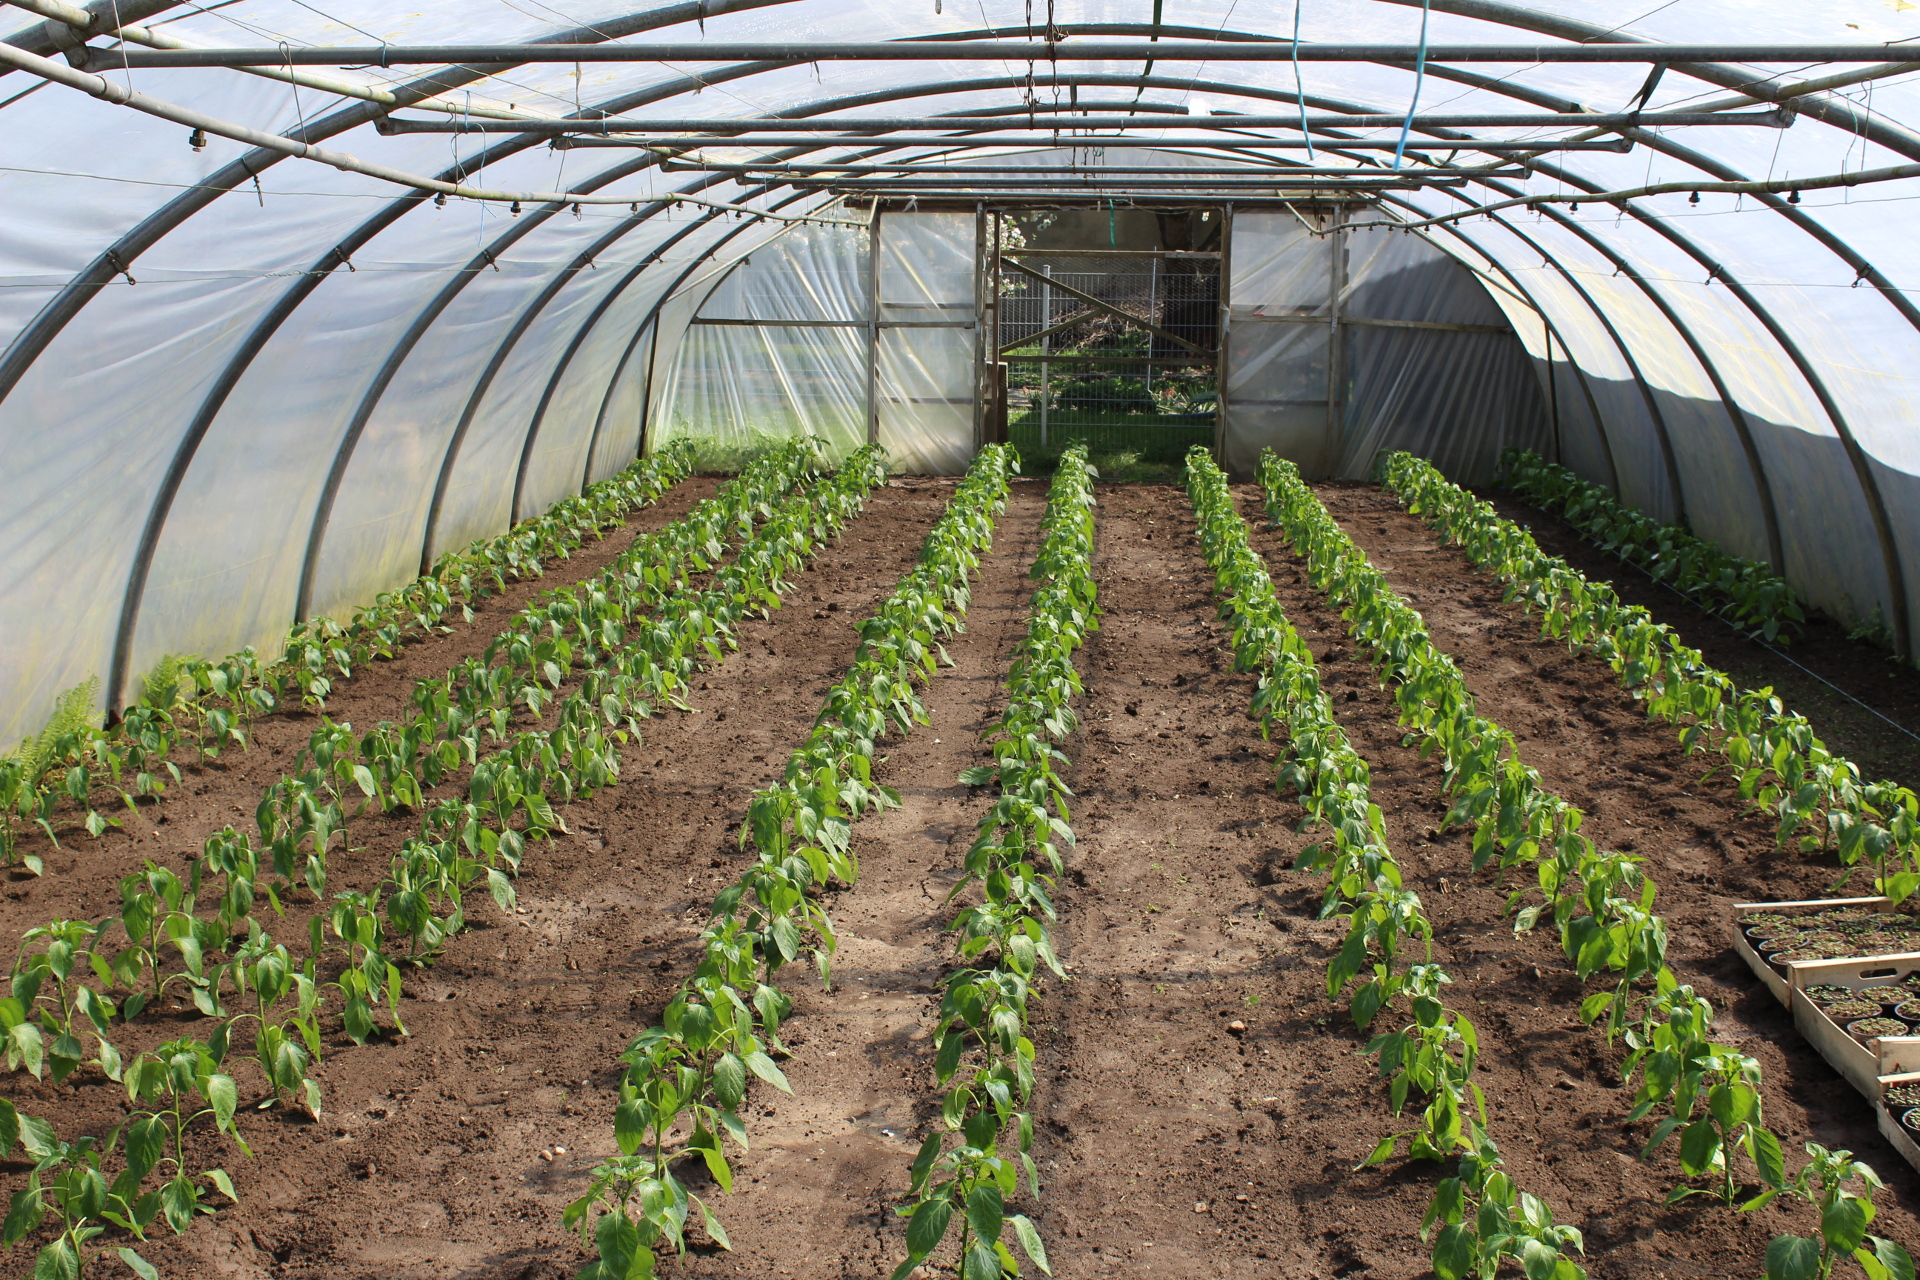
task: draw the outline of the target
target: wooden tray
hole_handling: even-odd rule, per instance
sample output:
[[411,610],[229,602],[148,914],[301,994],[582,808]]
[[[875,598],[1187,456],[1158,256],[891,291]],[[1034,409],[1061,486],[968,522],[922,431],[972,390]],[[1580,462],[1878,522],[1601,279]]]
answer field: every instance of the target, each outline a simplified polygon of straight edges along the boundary
[[1881,911],[1892,910],[1893,904],[1885,897],[1813,900],[1790,902],[1757,902],[1733,904],[1728,920],[1729,933],[1735,950],[1782,1005],[1791,1008],[1790,986],[1749,943],[1739,923],[1739,917],[1752,912],[1769,911],[1795,912],[1843,907],[1851,907]]
[[1812,985],[1837,985],[1857,990],[1876,985],[1897,984],[1920,970],[1920,951],[1894,955],[1787,963],[1790,1004],[1796,1027],[1835,1069],[1880,1110],[1881,1077],[1920,1071],[1920,1036],[1880,1037],[1861,1045],[1804,993]]
[[1920,1083],[1920,1071],[1908,1071],[1880,1077],[1877,1083],[1879,1088],[1875,1108],[1879,1132],[1916,1170],[1920,1170],[1920,1144],[1899,1122],[1884,1101],[1884,1089],[1895,1085]]

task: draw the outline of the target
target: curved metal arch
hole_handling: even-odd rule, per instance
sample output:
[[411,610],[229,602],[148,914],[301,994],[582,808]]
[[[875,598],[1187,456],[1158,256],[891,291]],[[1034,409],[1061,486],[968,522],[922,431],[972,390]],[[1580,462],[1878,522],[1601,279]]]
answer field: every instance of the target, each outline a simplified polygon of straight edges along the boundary
[[[1564,334],[1549,312],[1506,263],[1460,227],[1448,224],[1444,227],[1503,276],[1524,301],[1535,310],[1550,333],[1561,342],[1562,349],[1567,352],[1567,362],[1581,391],[1617,485],[1618,475],[1606,419],[1600,410],[1587,374],[1564,339]],[[1377,198],[1383,203],[1393,204],[1416,214],[1423,212],[1408,199],[1391,193],[1381,193]],[[1548,374],[1553,377],[1552,362],[1549,355]],[[1431,240],[1425,230],[1416,234]],[[1435,245],[1437,251],[1446,252]]]
[[[1628,259],[1582,228],[1577,237],[1603,255],[1639,287],[1683,340],[1711,382],[1736,433],[1756,487],[1770,563],[1776,572],[1784,569],[1784,553],[1777,505],[1773,496],[1772,485],[1754,439],[1745,410],[1702,343],[1670,303]],[[1679,523],[1685,523],[1685,496],[1669,437],[1665,448],[1669,481],[1680,509]],[[1569,226],[1572,220],[1555,220]]]
[[[1920,307],[1876,267],[1848,243],[1802,209],[1778,195],[1762,193],[1751,197],[1780,214],[1839,258],[1855,272],[1856,278],[1872,284],[1885,300],[1916,328],[1920,330]],[[1740,171],[1718,160],[1672,140],[1663,138],[1659,150],[1723,181],[1749,181]],[[1646,141],[1652,136],[1642,129],[1634,128],[1621,131],[1637,141]]]
[[[632,352],[665,299],[673,293],[671,283],[633,332],[619,360],[614,366],[600,400],[593,427],[589,434],[582,471],[581,490],[591,483],[592,461],[603,427],[613,392]],[[638,278],[636,272],[622,281],[585,322],[559,364],[543,396],[537,413],[535,426],[530,429],[527,451],[530,456],[532,430],[536,430],[568,364],[618,298]],[[672,237],[662,247],[663,251],[691,234],[698,224],[691,224]],[[516,506],[520,494],[516,480]]]
[[[711,10],[700,4],[675,6],[669,9],[652,11],[648,13],[598,24],[595,28],[582,30],[556,39],[553,43],[559,43],[571,38],[577,38],[582,42],[591,42],[596,39],[622,33],[628,29],[643,29],[647,26],[668,25],[677,21],[685,21],[688,17],[700,16],[699,12],[688,12],[704,10],[707,15],[758,8],[770,3],[784,3],[788,0],[735,0],[731,3],[717,3]],[[1498,14],[1492,20],[1534,29],[1548,30],[1555,20],[1542,15],[1532,14],[1528,11],[1512,10],[1504,6],[1492,6],[1469,3],[1443,3],[1439,6],[1445,11],[1460,12],[1474,17],[1487,18],[1497,10]],[[1428,73],[1440,78],[1457,80],[1470,83],[1477,81],[1483,82],[1479,87],[1495,89],[1509,96],[1529,100],[1558,102],[1547,95],[1539,95],[1525,87],[1507,82],[1492,82],[1483,77],[1457,72],[1450,68],[1430,67]],[[458,80],[462,83],[485,76],[490,71],[460,68],[451,73],[437,73],[408,87],[418,90],[419,96],[429,96],[453,86],[453,80],[449,77],[457,75],[465,78]],[[311,137],[323,137],[364,122],[359,116],[364,115],[364,108],[351,107],[315,124],[309,132]],[[1223,92],[1231,95],[1256,97],[1287,101],[1293,100],[1293,95],[1261,90],[1258,86],[1236,85],[1210,81],[1209,92]],[[768,63],[725,69],[725,73],[710,73],[697,79],[709,83],[720,78],[732,79],[740,75],[747,75],[792,65],[788,63]],[[1083,26],[1078,29],[1090,32],[1101,29],[1134,31],[1140,24],[1098,24],[1098,26]],[[865,101],[883,101],[903,95],[894,89],[861,96]],[[7,372],[4,362],[0,362],[0,397],[11,388],[12,382],[7,377]],[[1143,83],[1143,77],[1109,77],[1112,82],[1125,86],[1130,86]],[[1826,246],[1838,252],[1840,247],[1845,248],[1844,243],[1829,234],[1822,238]],[[1158,77],[1150,77],[1151,80],[1165,80],[1172,87],[1196,87],[1195,82],[1174,80]],[[674,84],[672,92],[684,91],[680,86],[690,87],[698,81],[689,76]],[[1848,248],[1846,252],[1850,263],[1858,270],[1864,260]],[[132,248],[130,240],[117,247],[124,250],[123,257],[132,257],[139,251]],[[403,212],[419,201],[403,198],[397,205],[398,212]],[[1066,77],[1068,83],[1093,83],[1095,78],[1082,76]],[[1732,78],[1715,81],[1727,83],[1736,87],[1747,82],[1735,74]],[[1207,31],[1196,31],[1191,34],[1207,37],[1219,38],[1222,33]],[[333,254],[329,253],[329,259],[321,269],[327,270],[338,264]],[[1643,139],[1650,145],[1655,145],[1664,151],[1666,147],[1660,139]],[[237,174],[230,174],[231,181],[227,185],[237,185],[245,179]],[[163,214],[181,204],[181,201],[175,201],[160,212]],[[1471,138],[1467,136],[1445,140],[1466,142],[1471,146]],[[1239,33],[1233,33],[1227,38],[1258,38]],[[177,477],[168,488],[177,493],[178,482]],[[1875,270],[1873,276],[1878,284],[1885,279]],[[75,285],[69,285],[69,291],[78,286],[85,287],[83,281],[76,281]],[[1920,325],[1920,316],[1909,315],[1909,319]],[[172,495],[170,491],[165,498],[165,504],[170,506]],[[130,643],[131,627],[123,627]],[[936,91],[929,87],[919,90],[923,94]],[[244,170],[249,177],[256,169],[249,167]],[[186,210],[180,220],[198,210]],[[121,664],[120,679],[124,681],[124,663]],[[36,324],[46,319],[47,312],[43,312]],[[147,223],[151,223],[162,215],[156,214]],[[358,237],[349,237],[349,241],[342,241],[343,246]],[[112,271],[105,272],[105,278],[111,279]],[[1801,215],[1795,222],[1806,221],[1805,216]],[[9,359],[17,355],[15,351],[8,352]],[[1809,114],[1823,119],[1825,117],[1809,111]],[[656,91],[669,86],[652,86]],[[1675,156],[1689,163],[1689,157]],[[50,308],[60,303],[62,299],[56,299]],[[271,160],[277,162],[278,156],[270,156]],[[1404,3],[1408,0],[1393,0],[1397,3]],[[1559,109],[1564,109],[1572,104],[1564,104]],[[846,105],[853,105],[854,100],[849,100]],[[1856,123],[1849,118],[1849,126]],[[1883,293],[1891,287],[1883,286]],[[50,332],[45,340],[52,340]],[[1713,76],[1702,76],[1713,81]],[[116,644],[117,655],[121,646]],[[944,38],[954,38],[943,33]],[[138,594],[130,590],[129,595]],[[295,306],[298,300],[291,300]],[[73,310],[78,311],[78,306],[74,306]],[[1541,27],[1535,23],[1546,24]],[[1851,108],[1842,108],[1843,112]],[[185,468],[180,468],[182,475]],[[280,310],[289,308],[275,308]]]
[[[1554,268],[1600,323],[1634,378],[1648,412],[1663,443],[1663,454],[1668,464],[1669,482],[1680,510],[1680,521],[1685,521],[1685,500],[1670,444],[1671,436],[1663,414],[1632,350],[1618,331],[1611,318],[1574,274],[1510,219],[1496,218],[1499,223],[1524,244],[1540,254],[1544,262]],[[1610,441],[1605,444],[1609,466],[1614,475],[1616,492],[1619,486],[1619,472]],[[1604,417],[1599,414],[1589,387],[1587,397],[1596,414],[1596,421],[1604,440],[1607,430]],[[1567,346],[1569,362],[1578,368],[1578,362],[1573,358],[1571,348]],[[1469,238],[1486,257],[1493,260],[1484,247]],[[1401,201],[1407,208],[1417,208],[1411,201]]]
[[[1380,0],[1412,8],[1427,2],[1436,11],[1535,32],[1578,43],[1607,42],[1645,43],[1637,38],[1621,34],[1617,29],[1488,0]],[[1920,159],[1920,134],[1857,108],[1853,103],[1827,91],[1795,100],[1797,111],[1828,125],[1875,142],[1910,158]],[[1758,77],[1738,66],[1716,63],[1673,63],[1669,70],[1743,93],[1772,77]],[[1436,68],[1429,66],[1426,74],[1433,75]]]
[[[385,392],[403,364],[440,315],[495,258],[566,207],[555,202],[530,212],[476,253],[421,310],[395,344],[368,385],[338,445],[312,517],[296,601],[295,622],[305,620],[310,611],[323,543],[335,501],[356,448]],[[652,166],[657,158],[650,154],[598,172],[574,189],[583,194]],[[613,242],[647,219],[635,214],[621,221],[614,234],[597,248]],[[723,177],[711,177],[690,185],[692,190],[701,190],[727,180]],[[668,201],[650,201],[647,218],[670,205]],[[472,402],[463,423],[470,421]],[[490,365],[489,376],[498,368]]]
[[[645,269],[703,224],[704,220],[689,224],[666,239],[615,284],[585,319],[557,361],[533,413],[521,451],[509,513],[511,521],[525,519],[521,512],[525,481],[536,441],[547,411],[572,360],[606,314]],[[580,487],[583,491],[591,482],[592,454],[597,444],[599,423],[596,419],[595,429],[590,433]],[[421,562],[426,565],[431,555],[431,543],[425,543]],[[722,211],[713,210],[710,215],[717,218]]]
[[[1640,223],[1649,227],[1706,269],[1709,281],[1718,279],[1763,325],[1795,366],[1829,418],[1854,469],[1856,481],[1867,504],[1886,569],[1896,649],[1901,656],[1912,656],[1912,641],[1905,575],[1884,497],[1871,470],[1871,462],[1853,434],[1851,425],[1823,380],[1797,342],[1754,295],[1723,265],[1708,255],[1684,233],[1628,201],[1619,206]],[[1604,188],[1536,160],[1528,165],[1586,191],[1598,193]],[[1573,226],[1571,218],[1548,205],[1546,213],[1564,226]],[[1497,191],[1503,184],[1490,180],[1484,184]]]
[[[100,255],[56,296],[0,358],[0,400],[4,400],[25,370],[89,298],[119,273],[115,263],[130,263],[166,233],[222,195],[287,157],[280,153],[256,151],[229,165],[151,216]],[[801,0],[711,0],[696,0],[664,9],[622,16],[565,33],[540,43],[595,43],[678,22]],[[1587,24],[1484,0],[1439,0],[1440,11],[1575,40],[1589,40],[1613,33]],[[1808,114],[1827,123],[1830,112],[1845,122],[1839,126],[1907,155],[1920,159],[1920,134],[1888,126],[1853,109],[1850,103],[1825,94],[1810,96]],[[496,73],[494,69],[461,67],[435,72],[395,91],[402,97],[424,98]],[[317,141],[371,120],[383,110],[365,102],[347,107],[297,133],[305,141]],[[1739,70],[1712,64],[1676,64],[1677,71],[1736,89],[1750,82]],[[1158,24],[1103,24],[1078,28],[1087,31],[1124,27],[1127,34],[1168,31]],[[1202,31],[1201,38],[1259,39],[1263,37]],[[967,38],[941,32],[937,38]],[[1391,3],[1410,4],[1416,0],[1386,0]]]
[[[101,253],[54,297],[0,355],[0,402],[4,402],[29,367],[87,302],[153,245],[223,196],[291,157],[281,152],[254,149],[163,205]],[[684,0],[678,4],[628,15],[556,35],[540,44],[593,44],[718,14],[803,0]],[[455,67],[435,71],[392,90],[400,105],[431,97],[511,69],[511,66]],[[369,122],[395,107],[359,101],[284,136],[313,144]]]
[[[626,218],[584,250],[567,267],[557,272],[521,312],[498,343],[492,357],[478,376],[443,454],[423,531],[421,562],[429,566],[445,495],[468,431],[501,368],[538,316],[588,262],[670,205],[669,201],[651,202],[645,211]],[[723,176],[714,176],[692,186],[692,190],[705,190],[728,180]],[[342,454],[350,457],[358,437],[343,443]],[[393,353],[401,364],[410,353],[410,349]],[[764,194],[769,188],[763,185],[745,199]],[[651,159],[638,163],[637,168],[650,167]],[[521,470],[525,469],[525,447],[523,443]],[[514,504],[517,508],[519,483],[517,479]],[[425,318],[428,327],[439,314]],[[383,395],[386,386],[380,385],[376,390]]]

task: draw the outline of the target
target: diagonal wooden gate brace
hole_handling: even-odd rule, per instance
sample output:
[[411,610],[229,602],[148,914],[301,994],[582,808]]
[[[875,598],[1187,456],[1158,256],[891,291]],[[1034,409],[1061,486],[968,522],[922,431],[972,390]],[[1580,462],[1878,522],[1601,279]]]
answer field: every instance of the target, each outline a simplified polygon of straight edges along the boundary
[[[1146,330],[1154,335],[1179,344],[1194,352],[1205,353],[1205,348],[1165,329],[1142,320],[1095,296],[1077,289],[1043,273],[1009,258],[1003,258],[1001,265],[1048,284],[1064,294]],[[1040,334],[1022,339],[1021,346],[1033,342]],[[1084,315],[1069,323],[1076,324],[1084,321]],[[1055,330],[1071,326],[1064,324],[1053,327]]]

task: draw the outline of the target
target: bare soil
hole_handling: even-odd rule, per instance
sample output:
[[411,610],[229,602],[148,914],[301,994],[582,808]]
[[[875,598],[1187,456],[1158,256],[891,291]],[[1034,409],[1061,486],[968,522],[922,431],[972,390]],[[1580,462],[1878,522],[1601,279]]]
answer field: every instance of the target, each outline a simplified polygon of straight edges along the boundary
[[1502,490],[1478,491],[1505,517],[1528,528],[1543,550],[1562,558],[1591,578],[1610,581],[1625,601],[1647,608],[1657,620],[1673,626],[1715,666],[1746,688],[1772,687],[1790,708],[1808,716],[1830,748],[1854,761],[1868,780],[1887,779],[1920,788],[1920,668],[1898,661],[1888,650],[1864,638],[1850,638],[1848,626],[1819,612],[1809,618],[1802,637],[1783,647],[1768,646],[1704,610],[1675,591],[1589,543],[1572,526]]
[[[1246,714],[1254,680],[1233,670],[1184,492],[1147,485],[1102,487],[1098,569],[1105,623],[1083,652],[1083,730],[1069,743],[1078,845],[1058,897],[1069,983],[1051,983],[1036,1017],[1038,1156],[1048,1189],[1032,1205],[1059,1276],[1429,1276],[1417,1223],[1442,1167],[1409,1161],[1352,1171],[1394,1121],[1356,1032],[1326,997],[1322,975],[1342,930],[1317,918],[1319,879],[1297,871],[1299,807],[1271,785],[1277,745],[1261,741]],[[322,1070],[329,1110],[318,1125],[269,1111],[243,1119],[257,1159],[202,1137],[201,1159],[233,1169],[244,1200],[148,1252],[169,1277],[559,1277],[584,1261],[558,1217],[610,1144],[618,1052],[687,973],[709,896],[736,873],[735,830],[750,792],[777,772],[855,648],[853,627],[908,566],[952,485],[895,481],[700,690],[697,714],[664,714],[626,754],[622,784],[572,808],[569,837],[536,848],[519,890],[528,913],[506,920],[488,905],[441,962],[408,983],[408,1039],[355,1049],[336,1034]],[[925,1043],[949,951],[942,900],[989,799],[955,780],[984,757],[976,735],[1003,704],[1005,667],[1022,630],[1042,489],[1021,481],[978,581],[967,629],[926,696],[934,721],[890,746],[881,775],[906,802],[855,829],[863,880],[831,905],[843,935],[832,992],[796,979],[791,1098],[758,1088],[733,1196],[716,1198],[736,1251],[700,1248],[667,1275],[884,1276],[905,1250],[895,1205],[937,1096]],[[1673,936],[1674,968],[1722,1008],[1719,1033],[1763,1062],[1768,1120],[1795,1154],[1806,1140],[1852,1148],[1888,1178],[1875,1229],[1920,1249],[1920,1179],[1875,1135],[1870,1110],[1807,1046],[1729,948],[1722,919],[1731,900],[1819,895],[1839,873],[1830,861],[1775,852],[1771,831],[1618,690],[1610,671],[1548,642],[1496,586],[1373,487],[1327,486],[1321,494],[1460,664],[1484,712],[1514,730],[1549,784],[1588,810],[1591,834],[1647,856]],[[1496,876],[1469,870],[1466,833],[1434,831],[1445,808],[1436,767],[1402,744],[1391,705],[1246,488],[1237,491],[1290,616],[1322,657],[1343,725],[1372,768],[1392,843],[1439,929],[1434,947],[1481,1032],[1492,1130],[1518,1179],[1586,1233],[1592,1274],[1638,1280],[1754,1275],[1774,1233],[1813,1226],[1809,1212],[1778,1205],[1744,1217],[1698,1200],[1663,1206],[1679,1170],[1670,1151],[1637,1161],[1649,1125],[1626,1127],[1619,1049],[1572,1017],[1582,991],[1548,935],[1513,936]],[[0,928],[111,909],[111,882],[131,860],[108,837],[0,908]],[[118,1094],[95,1075],[77,1091],[14,1077],[0,1091],[63,1129],[112,1123]],[[194,796],[197,831],[257,798],[259,785]],[[19,1163],[0,1167],[0,1191],[24,1176]]]

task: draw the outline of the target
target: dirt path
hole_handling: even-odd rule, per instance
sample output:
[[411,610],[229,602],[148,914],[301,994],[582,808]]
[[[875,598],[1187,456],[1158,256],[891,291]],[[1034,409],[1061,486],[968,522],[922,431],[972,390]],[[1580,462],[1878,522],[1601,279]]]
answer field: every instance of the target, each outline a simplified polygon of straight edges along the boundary
[[957,782],[958,772],[984,760],[977,735],[1005,703],[1004,681],[1014,646],[1024,632],[1031,583],[1024,577],[1037,547],[1046,482],[1017,480],[974,587],[964,633],[946,646],[956,666],[941,671],[924,695],[932,722],[886,744],[880,779],[902,792],[902,807],[862,821],[853,832],[862,875],[856,888],[834,895],[831,908],[840,940],[831,993],[800,976],[791,987],[796,1013],[781,1031],[796,1056],[784,1065],[795,1096],[756,1087],[755,1151],[740,1162],[740,1181],[723,1210],[736,1250],[694,1261],[684,1273],[691,1276],[875,1277],[888,1275],[904,1253],[902,1227],[891,1211],[907,1192],[908,1169],[938,1105],[927,1048],[930,1002],[951,956],[951,942],[940,930],[954,910],[943,903],[988,800]]

